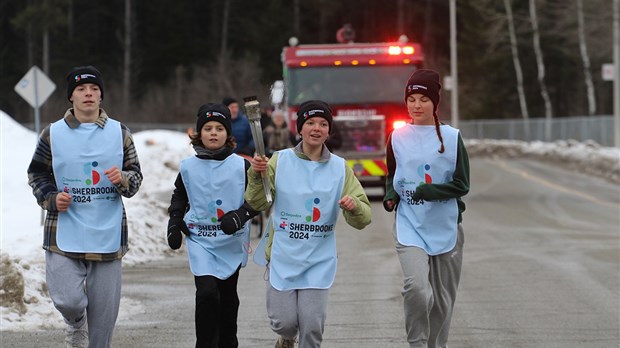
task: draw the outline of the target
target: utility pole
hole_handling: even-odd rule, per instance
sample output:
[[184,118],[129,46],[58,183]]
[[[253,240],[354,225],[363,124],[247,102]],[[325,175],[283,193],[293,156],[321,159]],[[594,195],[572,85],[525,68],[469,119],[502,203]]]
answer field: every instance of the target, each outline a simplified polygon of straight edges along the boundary
[[[458,84],[457,61],[457,53],[456,30],[456,0],[450,0],[449,8],[450,14],[450,53],[452,89],[451,92],[451,126],[457,128],[458,128],[459,113],[458,104]],[[620,0],[614,0],[617,2]]]
[[615,145],[616,147],[620,147],[620,0],[614,0],[613,5],[613,49],[614,71],[613,94],[614,113]]

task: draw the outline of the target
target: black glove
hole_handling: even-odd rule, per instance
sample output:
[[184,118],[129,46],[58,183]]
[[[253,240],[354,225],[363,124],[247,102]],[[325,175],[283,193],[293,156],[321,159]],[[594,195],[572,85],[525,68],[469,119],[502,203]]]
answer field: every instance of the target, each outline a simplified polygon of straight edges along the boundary
[[236,210],[229,211],[218,219],[221,223],[221,227],[223,232],[230,235],[241,229],[245,224],[248,221],[258,214],[260,212],[253,209],[246,203],[243,206]]
[[182,217],[178,216],[171,216],[168,223],[167,236],[167,240],[170,247],[175,250],[180,248],[182,243],[182,237],[181,232],[187,236],[190,234],[189,230],[185,222]]

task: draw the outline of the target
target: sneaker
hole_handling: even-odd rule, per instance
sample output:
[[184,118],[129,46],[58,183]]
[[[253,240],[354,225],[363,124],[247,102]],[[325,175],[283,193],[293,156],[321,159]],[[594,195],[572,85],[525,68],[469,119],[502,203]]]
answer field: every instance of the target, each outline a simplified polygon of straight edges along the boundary
[[65,338],[66,348],[88,348],[88,328],[86,320],[85,320],[81,327],[75,328],[69,325],[65,333],[66,334]]
[[276,340],[275,348],[294,348],[295,346],[295,339],[291,339],[291,340],[283,338],[284,337],[279,337],[277,341]]

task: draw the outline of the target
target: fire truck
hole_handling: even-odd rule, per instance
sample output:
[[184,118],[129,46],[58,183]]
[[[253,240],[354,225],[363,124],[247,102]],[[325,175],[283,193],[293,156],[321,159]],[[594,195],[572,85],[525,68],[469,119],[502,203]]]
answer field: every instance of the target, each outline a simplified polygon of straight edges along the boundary
[[423,65],[423,54],[420,44],[407,42],[405,37],[396,42],[370,43],[349,43],[309,45],[296,45],[293,39],[289,41],[290,45],[284,48],[281,57],[283,65],[283,81],[278,84],[283,88],[281,107],[288,116],[288,123],[292,131],[296,133],[296,113],[301,103],[307,100],[317,99],[327,102],[332,108],[334,116],[334,123],[343,138],[342,146],[332,152],[344,157],[362,184],[367,187],[375,186],[384,187],[387,170],[385,162],[385,145],[387,137],[394,129],[407,123],[409,119],[404,102],[404,86],[411,73]]

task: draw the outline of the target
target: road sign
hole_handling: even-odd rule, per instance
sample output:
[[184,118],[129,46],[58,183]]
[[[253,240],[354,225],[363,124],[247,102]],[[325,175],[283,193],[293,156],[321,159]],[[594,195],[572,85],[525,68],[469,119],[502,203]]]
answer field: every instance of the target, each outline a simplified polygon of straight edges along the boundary
[[601,72],[602,76],[603,81],[613,81],[614,79],[614,64],[612,63],[604,63],[606,64],[602,64]]
[[48,98],[56,88],[56,86],[35,64],[15,86],[14,90],[34,108],[41,106]]
[[453,86],[452,87],[453,82],[452,81],[452,77],[449,75],[444,75],[443,82],[443,86],[444,90],[449,91],[451,91]]

